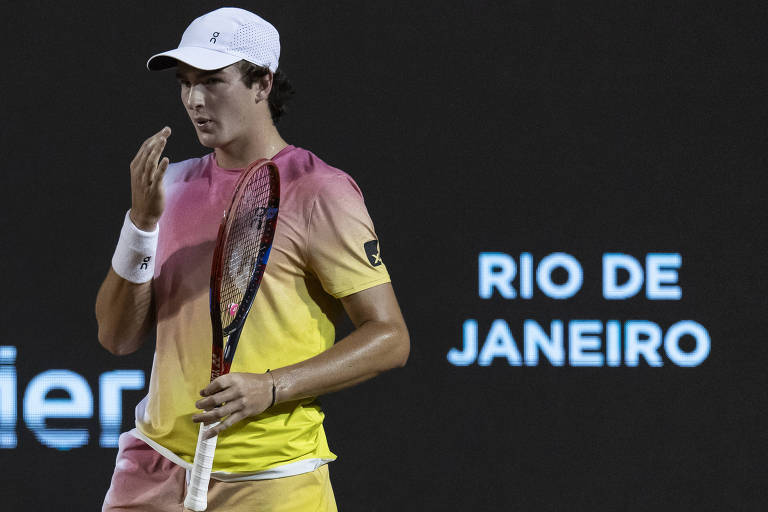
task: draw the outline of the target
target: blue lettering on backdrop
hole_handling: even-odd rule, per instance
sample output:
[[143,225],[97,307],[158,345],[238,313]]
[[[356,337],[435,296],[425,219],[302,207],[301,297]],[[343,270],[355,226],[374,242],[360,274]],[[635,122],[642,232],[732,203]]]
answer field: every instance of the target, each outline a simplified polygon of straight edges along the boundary
[[[680,300],[682,296],[681,287],[674,285],[678,280],[677,270],[682,264],[681,254],[651,253],[646,256],[646,269],[644,277],[642,264],[630,255],[613,253],[605,253],[603,257],[603,295],[605,299],[622,300],[635,296],[642,287],[645,278],[646,284],[646,297],[650,300]],[[629,280],[619,286],[617,272],[620,268],[629,273]]]
[[[51,369],[43,372],[33,377],[25,388],[22,404],[24,422],[40,443],[51,448],[67,450],[84,446],[90,441],[90,431],[85,427],[54,428],[47,425],[49,419],[84,420],[93,418],[94,403],[92,390],[83,376],[73,371],[65,369]],[[144,388],[144,372],[140,370],[115,370],[101,374],[99,378],[99,417],[101,428],[99,446],[106,448],[116,448],[122,422],[122,390],[140,390]],[[18,446],[17,429],[18,403],[17,399],[16,346],[0,346],[0,449],[14,449]],[[68,397],[47,397],[52,390],[63,391]]]
[[122,421],[122,389],[141,390],[144,386],[144,372],[139,370],[117,370],[104,373],[99,377],[100,409],[100,421],[102,429],[99,444],[103,447],[117,447]]
[[468,319],[463,323],[463,342],[464,350],[460,351],[455,348],[451,348],[447,356],[448,361],[455,366],[465,366],[473,364],[477,358],[478,348],[478,325],[476,320]]
[[[88,430],[83,428],[54,429],[46,427],[46,419],[51,418],[90,418],[93,413],[93,400],[91,390],[83,377],[69,370],[48,370],[34,377],[27,387],[24,397],[23,406],[25,423],[41,443],[51,447],[63,450],[84,446],[88,442],[89,436]],[[61,389],[69,393],[69,398],[46,398],[47,393],[55,389]]]
[[17,393],[16,382],[17,380],[15,366],[16,352],[16,347],[12,346],[2,346],[0,349],[0,448],[15,448],[17,444],[17,438],[15,429],[17,417],[17,408],[16,401]]
[[[693,320],[682,320],[671,325],[665,334],[657,323],[647,320],[577,320],[552,320],[548,331],[534,319],[524,319],[521,346],[516,341],[512,330],[504,319],[493,319],[481,343],[480,327],[476,318],[463,321],[461,348],[450,348],[446,359],[455,366],[489,366],[498,358],[505,359],[509,366],[538,366],[540,353],[552,366],[583,366],[636,367],[642,362],[652,367],[664,366],[663,355],[676,366],[691,367],[700,365],[709,356],[711,341],[707,329]],[[536,288],[550,299],[562,300],[571,298],[581,290],[584,278],[581,263],[570,254],[559,252],[546,255],[536,266],[531,253],[521,252],[518,263],[514,257],[502,252],[481,252],[478,256],[478,296],[482,299],[532,299],[534,294],[534,270]],[[645,297],[649,300],[682,300],[682,290],[678,284],[678,271],[683,263],[679,253],[648,253],[644,263],[630,255],[619,253],[605,253],[602,257],[602,295],[605,300],[624,300],[634,297],[645,287]],[[679,346],[682,336],[694,340],[694,348],[688,352]],[[554,283],[552,276],[556,269],[563,269],[567,277],[563,283]],[[619,281],[619,272],[625,272],[629,277]]]
[[[616,367],[622,365],[636,368],[642,359],[649,366],[663,366],[662,353],[677,366],[698,366],[708,357],[711,342],[707,330],[700,324],[691,320],[680,321],[672,325],[662,338],[662,328],[654,322],[633,320],[623,323],[625,344],[620,341],[621,322],[612,319],[604,324],[599,320],[571,320],[566,331],[562,320],[552,320],[549,333],[536,320],[526,319],[523,325],[522,346],[525,366],[538,366],[540,353],[551,366],[563,366],[566,362],[571,366]],[[480,366],[489,366],[498,358],[504,358],[511,367],[523,365],[518,345],[507,322],[501,318],[493,321],[481,345],[477,319],[468,319],[464,323],[461,349],[451,347],[446,358],[454,366],[468,366],[476,363]],[[696,346],[690,353],[680,350],[679,341],[682,336],[692,336]],[[568,331],[568,360],[564,356],[564,334]],[[605,331],[605,348],[601,335]],[[624,359],[620,358],[622,347],[624,351]]]
[[[680,321],[669,328],[664,338],[664,346],[667,356],[676,364],[680,366],[697,366],[708,357],[711,345],[711,341],[708,332],[704,327],[697,323],[692,321]],[[696,341],[696,347],[692,352],[688,353],[681,350],[679,346],[679,341],[681,337],[686,335],[692,336]]]
[[639,356],[642,355],[646,362],[651,366],[662,366],[662,360],[657,351],[661,345],[661,328],[653,322],[640,320],[632,320],[625,323],[626,337],[626,354],[625,361],[628,366],[637,366],[639,362]]
[[524,331],[524,339],[525,361],[527,366],[536,366],[538,363],[539,352],[541,351],[549,362],[554,366],[561,366],[565,363],[564,340],[563,323],[558,320],[551,321],[550,332],[549,336],[538,323],[532,320],[525,320],[523,325]]
[[501,253],[495,253],[489,252],[480,254],[478,262],[479,274],[479,297],[486,299],[492,298],[494,287],[504,299],[513,299],[516,297],[516,292],[511,283],[515,277],[517,272],[517,267],[515,261],[508,255]]
[[[578,292],[583,282],[583,273],[580,263],[571,255],[564,253],[553,253],[542,259],[536,269],[536,285],[547,297],[560,300],[570,298]],[[512,283],[516,277],[518,268],[514,258],[507,254],[496,252],[484,252],[479,255],[478,261],[479,287],[479,296],[484,299],[491,299],[495,289],[504,299],[513,299],[517,297],[517,293]],[[520,257],[520,297],[524,299],[531,299],[533,295],[533,259],[531,253],[522,253]],[[552,274],[557,267],[565,270],[568,276],[566,282],[562,284],[555,284],[552,279]]]
[[603,366],[604,358],[600,351],[602,342],[599,336],[602,332],[602,323],[595,320],[576,320],[569,323],[569,359],[572,366]]
[[508,326],[503,320],[495,320],[492,324],[484,345],[478,356],[478,364],[481,366],[489,366],[495,357],[505,357],[509,365],[516,366],[521,365],[521,357]]

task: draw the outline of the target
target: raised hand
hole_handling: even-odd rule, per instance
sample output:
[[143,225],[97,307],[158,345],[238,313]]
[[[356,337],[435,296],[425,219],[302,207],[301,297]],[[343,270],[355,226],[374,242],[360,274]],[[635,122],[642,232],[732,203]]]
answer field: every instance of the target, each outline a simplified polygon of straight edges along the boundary
[[162,179],[169,163],[168,156],[159,160],[171,131],[170,127],[166,127],[144,141],[130,165],[131,179],[132,203],[130,215],[131,221],[140,229],[146,231],[154,231],[165,205]]

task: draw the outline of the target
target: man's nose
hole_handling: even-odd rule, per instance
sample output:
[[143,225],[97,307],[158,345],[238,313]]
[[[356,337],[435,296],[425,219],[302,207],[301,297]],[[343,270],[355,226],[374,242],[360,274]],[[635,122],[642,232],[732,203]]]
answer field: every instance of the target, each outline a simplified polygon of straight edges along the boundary
[[185,100],[186,106],[190,109],[195,109],[204,106],[204,97],[202,89],[202,85],[191,85],[188,90]]

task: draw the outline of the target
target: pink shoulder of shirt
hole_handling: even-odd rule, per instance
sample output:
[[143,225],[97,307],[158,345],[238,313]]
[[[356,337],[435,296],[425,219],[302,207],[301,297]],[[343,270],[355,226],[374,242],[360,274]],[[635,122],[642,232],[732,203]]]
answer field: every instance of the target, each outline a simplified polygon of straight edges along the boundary
[[[289,145],[273,157],[273,161],[279,166],[281,178],[281,184],[288,185],[301,181],[304,186],[308,185],[312,188],[320,188],[329,178],[340,177],[347,178],[359,193],[359,189],[349,174],[328,164],[311,152],[302,148]],[[216,163],[213,152],[202,157],[194,158],[170,164],[164,178],[164,184],[169,185],[182,181],[188,181],[214,173],[237,173],[242,169],[222,169]]]

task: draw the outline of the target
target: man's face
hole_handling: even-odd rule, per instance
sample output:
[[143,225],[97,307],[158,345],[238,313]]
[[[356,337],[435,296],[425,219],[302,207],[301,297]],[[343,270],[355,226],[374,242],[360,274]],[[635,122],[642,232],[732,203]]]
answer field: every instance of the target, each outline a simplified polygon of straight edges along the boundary
[[210,148],[222,147],[248,136],[248,131],[253,129],[252,115],[256,105],[256,98],[259,90],[257,84],[248,89],[241,79],[241,72],[233,65],[215,71],[204,71],[179,62],[177,69],[177,78],[180,85],[181,99],[194,126],[201,144]]

